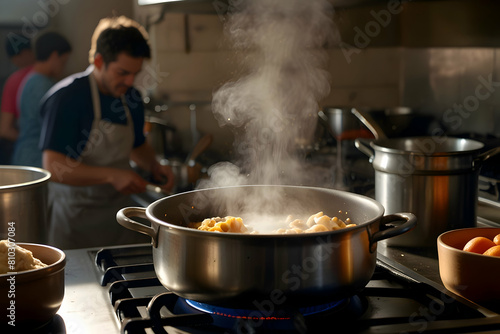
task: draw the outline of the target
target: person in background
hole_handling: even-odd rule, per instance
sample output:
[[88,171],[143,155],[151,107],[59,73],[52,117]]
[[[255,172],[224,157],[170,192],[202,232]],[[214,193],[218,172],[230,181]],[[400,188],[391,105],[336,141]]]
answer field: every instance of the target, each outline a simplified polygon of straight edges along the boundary
[[6,40],[5,47],[6,53],[12,64],[19,69],[8,77],[3,88],[0,113],[0,164],[10,164],[11,157],[14,143],[17,139],[18,135],[18,128],[17,121],[19,116],[18,99],[18,93],[19,87],[26,76],[32,69],[35,59],[34,53],[32,50],[30,40],[22,36],[15,34],[10,34]]
[[140,92],[133,87],[134,80],[142,68],[144,60],[150,58],[150,49],[144,28],[131,19],[121,16],[101,20],[93,34],[89,56],[90,65],[87,70],[64,79],[52,88],[42,106],[43,126],[41,140],[43,151],[43,166],[53,174],[49,186],[49,243],[63,249],[107,246],[151,241],[146,237],[128,230],[116,222],[116,212],[124,207],[137,205],[131,198],[131,194],[144,192],[148,182],[131,168],[131,160],[157,180],[163,182],[162,187],[167,190],[172,189],[174,177],[170,167],[159,164],[153,149],[146,141],[143,131],[145,114]]
[[16,142],[12,159],[12,164],[25,166],[42,167],[42,152],[39,147],[41,128],[40,104],[44,95],[54,84],[56,79],[61,76],[71,51],[71,46],[67,39],[57,32],[49,32],[41,34],[35,41],[34,46],[36,61],[31,72],[25,78],[20,88],[19,99],[20,114],[19,119],[19,135]]

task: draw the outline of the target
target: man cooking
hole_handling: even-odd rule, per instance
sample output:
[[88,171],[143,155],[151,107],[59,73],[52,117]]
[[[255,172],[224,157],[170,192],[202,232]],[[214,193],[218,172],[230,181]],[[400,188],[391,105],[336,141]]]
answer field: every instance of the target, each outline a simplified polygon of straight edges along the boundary
[[119,226],[115,217],[118,210],[124,207],[133,205],[130,194],[145,192],[148,182],[130,168],[130,159],[140,168],[150,172],[154,179],[163,182],[162,189],[171,190],[174,178],[171,169],[158,163],[153,149],[146,141],[143,133],[144,119],[144,109],[140,94],[133,86],[136,75],[141,71],[144,59],[150,58],[150,51],[145,30],[136,22],[122,16],[101,20],[94,32],[89,58],[91,64],[86,71],[72,75],[55,85],[49,92],[42,106],[43,125],[40,144],[43,151],[43,167],[53,173],[49,190],[49,243],[62,249],[92,247],[150,241],[144,237]]

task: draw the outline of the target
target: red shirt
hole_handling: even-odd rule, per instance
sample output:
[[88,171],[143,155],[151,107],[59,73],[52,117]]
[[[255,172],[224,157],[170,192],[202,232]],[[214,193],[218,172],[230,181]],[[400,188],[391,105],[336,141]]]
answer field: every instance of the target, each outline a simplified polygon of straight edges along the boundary
[[16,118],[19,118],[19,110],[17,100],[18,102],[18,95],[20,86],[26,76],[32,71],[33,65],[30,65],[18,70],[11,75],[10,75],[5,84],[3,90],[1,104],[1,111],[14,114]]

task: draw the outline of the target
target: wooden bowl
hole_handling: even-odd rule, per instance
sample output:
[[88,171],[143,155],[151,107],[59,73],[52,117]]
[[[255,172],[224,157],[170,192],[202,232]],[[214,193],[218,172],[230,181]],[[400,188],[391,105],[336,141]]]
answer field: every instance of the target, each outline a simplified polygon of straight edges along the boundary
[[42,326],[51,320],[60,307],[64,296],[64,271],[66,260],[64,252],[54,247],[40,244],[21,243],[17,243],[17,245],[31,251],[34,257],[39,259],[44,263],[48,265],[44,268],[36,269],[9,274],[10,273],[0,275],[0,314],[3,324],[13,320],[16,326],[10,328],[15,329],[23,328],[28,330]]
[[447,289],[472,301],[480,304],[495,301],[500,301],[500,257],[482,255],[462,250],[466,243],[474,237],[482,236],[492,239],[498,234],[500,234],[500,228],[465,228],[463,229],[451,230],[440,235],[437,240],[437,244],[439,265],[439,271],[442,282]]

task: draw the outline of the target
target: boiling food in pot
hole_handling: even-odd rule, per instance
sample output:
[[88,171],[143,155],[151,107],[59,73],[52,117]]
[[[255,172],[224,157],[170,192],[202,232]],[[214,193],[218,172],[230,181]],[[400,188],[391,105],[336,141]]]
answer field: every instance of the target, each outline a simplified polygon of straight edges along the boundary
[[305,223],[299,219],[295,219],[294,220],[292,216],[288,216],[287,219],[288,227],[276,230],[276,233],[281,234],[294,234],[303,233],[322,232],[331,231],[339,229],[344,228],[355,226],[355,224],[352,224],[349,218],[346,219],[346,223],[337,217],[330,218],[330,217],[321,212],[315,214],[310,216]]
[[247,227],[243,223],[242,218],[238,217],[227,216],[223,218],[217,217],[204,219],[201,223],[193,223],[189,226],[201,230],[217,232],[223,232],[244,233],[248,231]]
[[[282,224],[284,226],[276,229],[271,233],[276,234],[294,234],[320,232],[325,232],[355,226],[348,217],[345,222],[337,217],[332,218],[322,212],[319,212],[310,216],[306,221],[299,219],[295,219],[291,216],[288,217]],[[216,232],[243,233],[260,233],[253,229],[251,222],[248,226],[243,223],[243,219],[239,217],[228,216],[223,218],[217,217],[207,218],[200,222],[190,224],[189,227],[196,228],[200,230]]]

